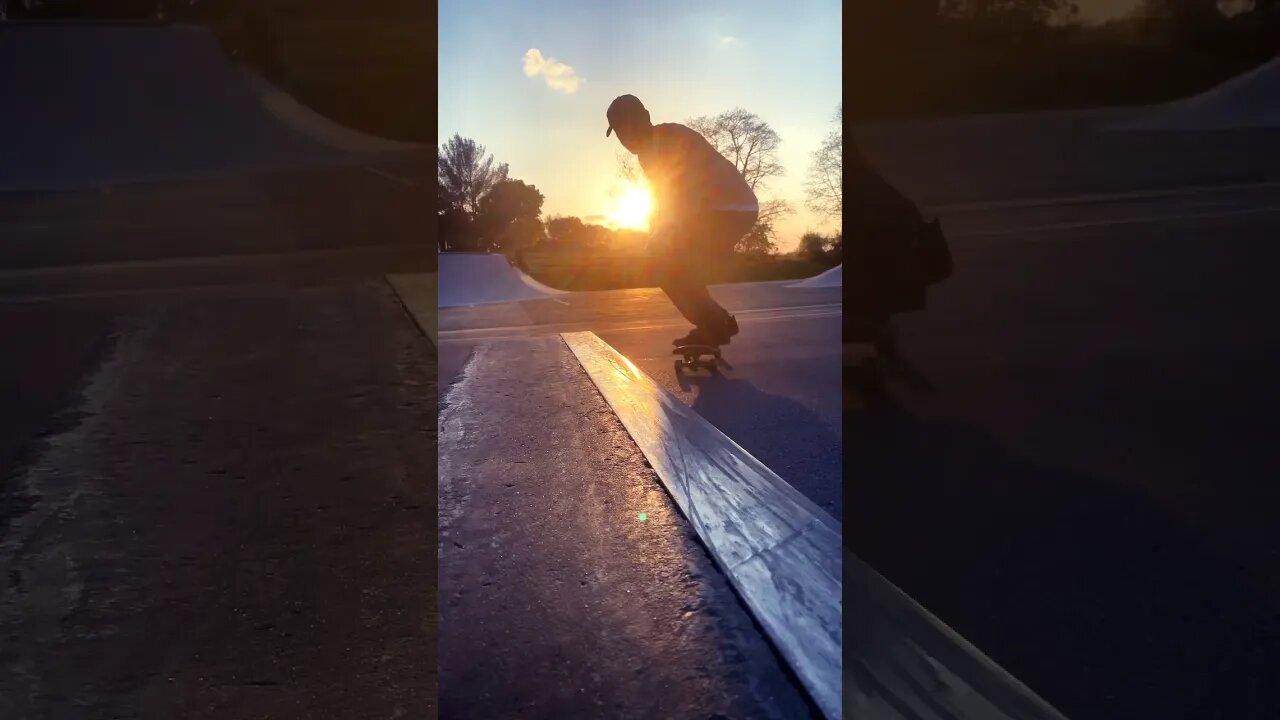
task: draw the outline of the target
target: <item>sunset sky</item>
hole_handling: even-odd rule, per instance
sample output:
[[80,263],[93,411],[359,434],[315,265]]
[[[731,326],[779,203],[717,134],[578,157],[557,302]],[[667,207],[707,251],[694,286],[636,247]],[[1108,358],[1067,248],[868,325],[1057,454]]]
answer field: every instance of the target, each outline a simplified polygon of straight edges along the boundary
[[804,207],[803,185],[813,152],[831,129],[841,93],[841,4],[835,0],[728,2],[599,2],[556,0],[533,3],[510,0],[441,0],[439,14],[439,143],[457,133],[481,143],[500,162],[509,163],[511,177],[533,184],[545,195],[544,217],[563,214],[598,223],[617,206],[625,186],[618,172],[618,156],[626,152],[614,137],[605,138],[607,106],[614,97],[630,92],[646,104],[655,123],[678,122],[739,107],[758,114],[781,135],[780,159],[787,172],[760,192],[761,200],[777,197],[789,200],[796,211],[779,225],[779,249],[792,250],[806,229],[832,231],[838,223],[816,217]]

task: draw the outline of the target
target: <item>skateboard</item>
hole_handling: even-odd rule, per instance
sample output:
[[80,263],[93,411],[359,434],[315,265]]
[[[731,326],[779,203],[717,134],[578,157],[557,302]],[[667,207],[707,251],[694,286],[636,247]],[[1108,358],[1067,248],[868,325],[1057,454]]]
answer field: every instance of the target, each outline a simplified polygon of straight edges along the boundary
[[704,367],[710,370],[715,370],[718,362],[723,362],[719,346],[705,345],[687,345],[674,347],[672,354],[679,355],[683,358],[676,361],[677,368],[687,368]]

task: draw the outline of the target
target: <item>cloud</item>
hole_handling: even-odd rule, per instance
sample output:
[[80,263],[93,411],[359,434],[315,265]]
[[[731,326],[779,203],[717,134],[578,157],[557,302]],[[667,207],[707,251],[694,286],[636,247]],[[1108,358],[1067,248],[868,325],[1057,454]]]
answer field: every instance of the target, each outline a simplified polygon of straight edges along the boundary
[[541,51],[535,48],[530,48],[523,57],[523,66],[524,72],[527,77],[543,76],[548,87],[569,94],[576,92],[581,84],[586,81],[577,76],[576,72],[572,67],[553,58],[547,58],[542,55]]
[[723,47],[735,46],[741,44],[742,40],[733,36],[726,35],[720,37],[719,44]]

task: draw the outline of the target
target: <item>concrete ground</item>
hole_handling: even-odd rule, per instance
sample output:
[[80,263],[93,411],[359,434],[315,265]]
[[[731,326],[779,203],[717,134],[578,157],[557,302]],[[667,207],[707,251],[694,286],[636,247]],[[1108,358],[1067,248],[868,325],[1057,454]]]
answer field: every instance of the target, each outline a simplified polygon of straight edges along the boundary
[[446,718],[597,717],[816,718],[803,693],[666,492],[643,454],[559,336],[499,340],[484,345],[442,402],[440,477],[441,716]]
[[786,282],[718,286],[712,292],[738,319],[742,331],[722,352],[728,364],[712,374],[705,370],[676,372],[670,340],[687,332],[688,326],[659,290],[649,289],[571,294],[558,299],[441,311],[441,376],[445,385],[455,380],[475,346],[497,339],[531,337],[576,330],[593,330],[666,388],[836,518],[841,518],[840,443],[840,319],[840,288],[798,289],[785,287]]
[[0,558],[4,581],[0,604],[0,717],[429,717],[435,715],[436,373],[433,350],[380,275],[391,268],[367,260],[294,271],[279,267],[110,269],[44,277],[52,297],[28,276],[0,278],[0,334],[14,340],[0,356],[6,402],[0,404]]
[[[955,252],[956,274],[932,292],[927,311],[900,318],[901,343],[910,367],[882,394],[846,385],[846,538],[851,549],[1071,718],[1272,718],[1280,716],[1280,695],[1271,681],[1280,669],[1280,539],[1277,459],[1267,427],[1276,392],[1280,339],[1272,312],[1280,230],[1280,190],[1275,186],[1227,187],[1238,180],[1274,182],[1275,168],[1245,155],[1277,144],[1275,131],[1166,137],[1136,136],[1127,148],[1077,134],[1074,145],[1054,144],[1052,126],[1031,159],[1002,151],[1032,135],[979,134],[981,122],[958,123],[930,141],[943,152],[930,160],[923,146],[886,142],[877,150],[892,174],[936,206],[1007,199],[1017,177],[1039,177],[1027,197],[1207,186],[1212,190],[942,211]],[[942,179],[973,172],[973,185],[964,193],[949,193]],[[1107,147],[1119,154],[1082,157],[1071,149]],[[1164,184],[1143,181],[1158,167],[1172,168]],[[1055,182],[1058,167],[1076,168]]]
[[731,367],[677,374],[669,340],[687,332],[687,326],[659,290],[576,293],[543,300],[442,310],[439,317],[441,360],[441,478],[442,715],[448,717],[810,717],[818,713],[663,488],[661,482],[558,333],[592,329],[665,388],[831,512],[839,515],[839,289],[797,290],[771,283],[715,287],[714,294],[739,317],[741,333],[723,353]]

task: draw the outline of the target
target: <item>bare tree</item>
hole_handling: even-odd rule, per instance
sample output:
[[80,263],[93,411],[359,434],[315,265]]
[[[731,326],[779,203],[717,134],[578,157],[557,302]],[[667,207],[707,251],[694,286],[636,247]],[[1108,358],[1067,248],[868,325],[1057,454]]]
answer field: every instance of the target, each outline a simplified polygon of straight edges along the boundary
[[461,209],[472,219],[476,218],[480,210],[481,199],[497,184],[508,179],[508,164],[496,164],[492,155],[486,156],[486,148],[474,141],[456,134],[441,147],[438,160],[439,200],[443,207],[455,207]]
[[[687,121],[688,126],[701,134],[723,156],[732,162],[752,190],[759,196],[770,178],[782,176],[786,171],[777,157],[782,138],[768,123],[755,114],[740,108],[736,108],[714,116],[701,116]],[[793,211],[789,203],[781,198],[761,199],[758,219],[754,228],[739,244],[739,252],[773,252],[776,248],[776,226],[781,218]]]
[[619,153],[617,156],[618,172],[619,176],[625,181],[631,184],[639,184],[643,177],[643,173],[634,155],[627,153]]
[[737,248],[740,251],[760,252],[763,247],[767,253],[775,252],[777,239],[776,226],[785,216],[790,215],[794,211],[789,202],[783,199],[774,198],[760,201],[757,221],[752,231],[739,242]]
[[781,138],[767,123],[756,115],[739,107],[714,116],[701,116],[687,121],[688,126],[703,135],[718,152],[732,162],[753,190],[770,178],[783,175],[785,171],[777,156]]
[[839,220],[842,216],[842,162],[843,154],[842,137],[843,119],[841,102],[835,116],[836,128],[830,131],[820,148],[812,153],[812,162],[805,187],[807,194],[807,204],[810,209],[821,215]]

